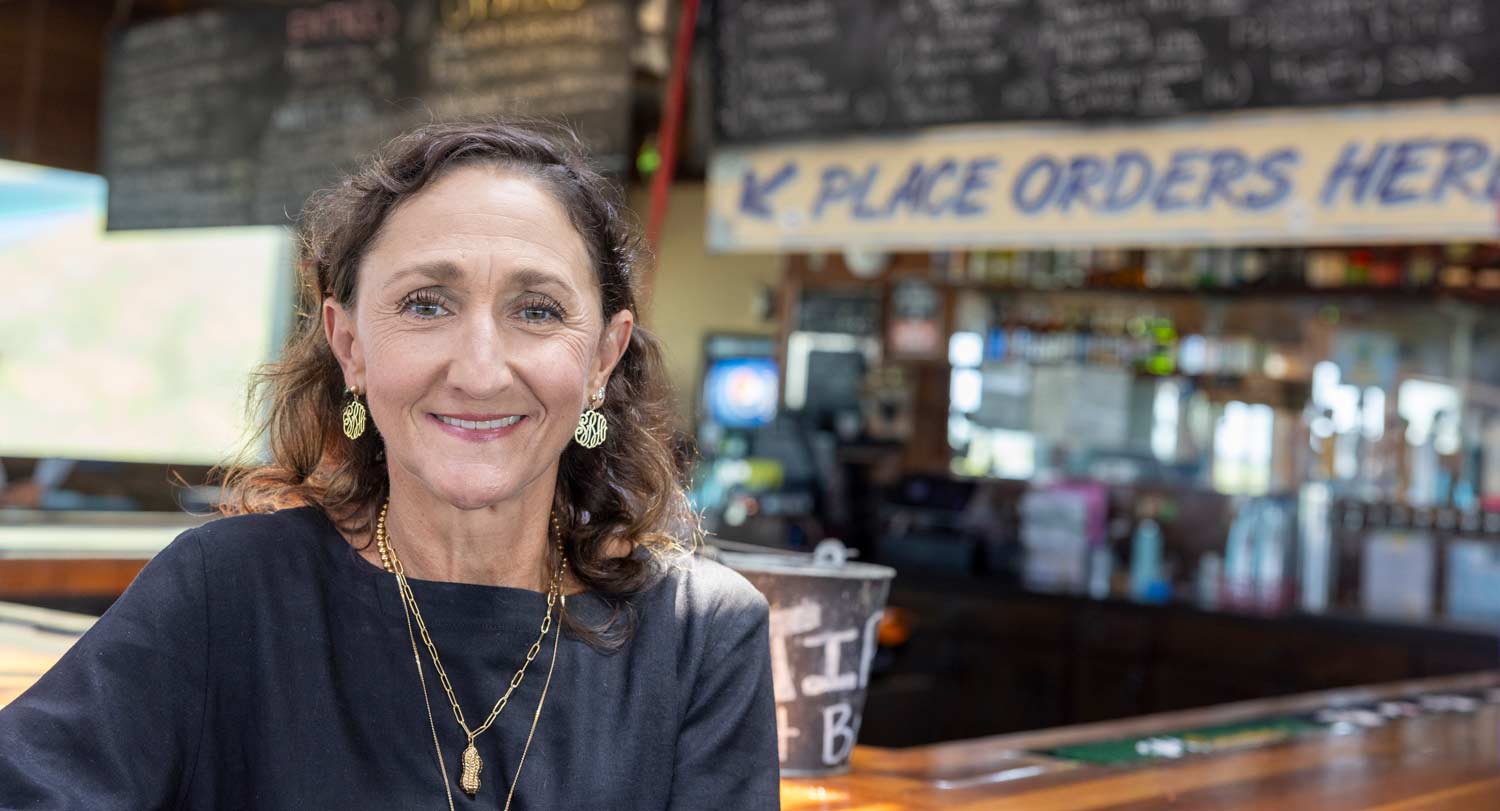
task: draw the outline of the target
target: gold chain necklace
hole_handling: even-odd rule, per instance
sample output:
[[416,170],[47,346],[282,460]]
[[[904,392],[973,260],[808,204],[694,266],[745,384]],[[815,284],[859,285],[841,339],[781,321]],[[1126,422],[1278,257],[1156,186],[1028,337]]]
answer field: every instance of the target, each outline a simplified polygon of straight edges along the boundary
[[[547,608],[537,640],[531,645],[523,662],[513,677],[506,691],[496,703],[485,722],[476,729],[469,728],[406,578],[404,567],[395,552],[386,527],[389,500],[382,505],[376,529],[376,539],[383,567],[396,576],[423,695],[450,810],[454,808],[445,765],[438,740],[412,624],[413,616],[449,700],[456,720],[467,737],[468,744],[461,756],[462,770],[459,784],[472,798],[479,789],[478,775],[483,765],[474,742],[475,738],[491,727],[524,677],[527,666],[533,661],[553,623],[553,607],[558,604],[565,610],[565,596],[560,593],[566,565],[559,522],[554,513],[551,522],[558,550],[558,566],[547,593]],[[555,666],[561,632],[556,638],[546,679],[521,756],[506,799],[505,809],[509,809],[519,776],[536,729]]]

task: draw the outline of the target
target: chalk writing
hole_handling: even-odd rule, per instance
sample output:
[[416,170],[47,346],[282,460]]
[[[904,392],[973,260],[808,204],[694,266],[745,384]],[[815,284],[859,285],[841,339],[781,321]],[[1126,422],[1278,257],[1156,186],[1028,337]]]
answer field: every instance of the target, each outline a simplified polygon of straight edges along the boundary
[[846,761],[856,740],[860,720],[848,702],[840,702],[823,708],[823,734],[822,757],[824,765],[836,765]]
[[[824,628],[828,613],[816,600],[804,599],[792,605],[772,609],[770,619],[771,664],[778,723],[778,753],[785,764],[810,721],[816,723],[810,744],[825,765],[836,765],[846,760],[859,730],[860,715],[854,709],[856,691],[866,688],[876,650],[878,624],[883,612],[879,610],[857,619],[854,625]],[[826,697],[828,703],[793,714],[789,709],[794,702]]]
[[1045,0],[722,0],[714,14],[715,123],[722,140],[745,143],[876,130],[906,130],[947,123],[1036,119],[1150,118],[1196,112],[1500,93],[1500,64],[1491,56],[1500,5],[1478,0]]
[[395,134],[434,119],[515,114],[564,119],[577,131],[603,171],[617,173],[626,169],[630,125],[632,5],[624,0],[325,0],[282,4],[233,4],[144,23],[125,30],[112,47],[107,73],[102,153],[109,190],[109,228],[285,224],[295,217],[306,198]]
[[793,739],[801,737],[801,731],[792,725],[788,708],[783,704],[779,704],[776,708],[778,735],[778,754],[780,762],[785,762],[788,757],[788,748]]
[[859,633],[857,629],[850,628],[811,635],[801,640],[802,646],[810,648],[821,648],[823,653],[823,668],[821,672],[805,676],[801,683],[804,694],[814,696],[836,691],[846,691],[853,688],[857,682],[857,671],[843,671],[840,664],[843,645],[858,639]]

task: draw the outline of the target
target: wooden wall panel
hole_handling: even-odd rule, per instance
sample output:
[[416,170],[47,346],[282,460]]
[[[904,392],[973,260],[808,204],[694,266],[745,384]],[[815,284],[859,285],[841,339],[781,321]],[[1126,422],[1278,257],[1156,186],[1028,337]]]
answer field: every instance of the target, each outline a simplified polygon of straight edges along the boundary
[[191,0],[8,0],[0,3],[0,158],[95,173],[99,171],[99,129],[105,58],[111,25],[117,20],[133,22],[190,10],[200,4]]

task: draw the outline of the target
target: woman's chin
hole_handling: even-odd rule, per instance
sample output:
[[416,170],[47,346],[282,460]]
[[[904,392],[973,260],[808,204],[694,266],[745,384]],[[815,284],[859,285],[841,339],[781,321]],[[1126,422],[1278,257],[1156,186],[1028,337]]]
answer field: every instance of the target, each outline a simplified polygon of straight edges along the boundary
[[536,470],[511,464],[486,464],[458,463],[443,465],[421,466],[403,466],[411,475],[408,481],[427,491],[434,499],[459,510],[480,510],[520,498],[530,490],[546,481],[548,470]]
[[483,509],[505,501],[516,493],[498,489],[475,490],[471,488],[442,494],[446,502],[457,509],[466,511]]
[[464,473],[428,482],[428,489],[441,501],[459,510],[477,510],[486,508],[518,496],[521,489],[514,486],[511,478],[492,474],[481,474],[471,470]]

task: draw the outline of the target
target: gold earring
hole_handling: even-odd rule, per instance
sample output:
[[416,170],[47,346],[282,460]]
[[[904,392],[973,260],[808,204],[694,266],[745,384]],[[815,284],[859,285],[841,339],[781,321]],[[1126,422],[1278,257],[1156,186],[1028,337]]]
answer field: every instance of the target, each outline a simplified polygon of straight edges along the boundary
[[345,436],[351,440],[355,440],[362,436],[366,427],[367,412],[364,404],[360,401],[358,389],[346,387],[345,393],[350,395],[350,400],[342,410],[342,426]]
[[597,410],[598,406],[602,404],[605,390],[602,386],[591,399],[591,407],[580,416],[578,425],[575,430],[574,439],[580,445],[586,448],[592,449],[597,447],[604,442],[607,436],[607,423],[602,413]]

